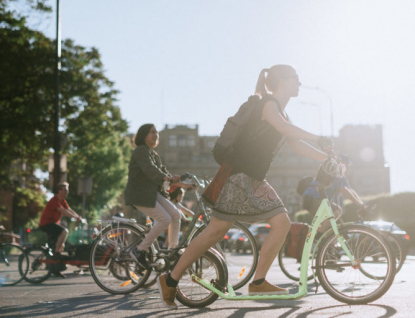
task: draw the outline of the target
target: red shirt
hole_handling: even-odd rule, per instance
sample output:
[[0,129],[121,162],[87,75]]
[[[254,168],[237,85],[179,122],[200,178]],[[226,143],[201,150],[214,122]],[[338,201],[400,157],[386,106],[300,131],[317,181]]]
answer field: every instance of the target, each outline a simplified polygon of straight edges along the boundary
[[38,225],[42,226],[53,223],[60,224],[61,219],[63,214],[57,211],[58,208],[62,208],[69,209],[69,205],[65,199],[59,200],[58,196],[55,195],[47,204],[44,209],[40,220],[40,224]]

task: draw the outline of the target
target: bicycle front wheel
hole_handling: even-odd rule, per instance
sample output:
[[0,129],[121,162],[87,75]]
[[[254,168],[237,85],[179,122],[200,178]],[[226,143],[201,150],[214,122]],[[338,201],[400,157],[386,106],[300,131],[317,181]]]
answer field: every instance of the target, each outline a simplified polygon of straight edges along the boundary
[[207,306],[214,302],[218,297],[218,295],[192,280],[191,275],[193,274],[199,277],[207,280],[211,282],[214,281],[216,286],[223,288],[227,286],[227,270],[223,260],[218,252],[212,249],[210,249],[190,266],[179,281],[176,298],[179,302],[186,306],[193,308],[199,308]]
[[316,259],[316,272],[322,286],[327,293],[334,298],[342,302],[349,304],[364,304],[372,302],[384,295],[390,287],[393,282],[396,271],[396,266],[395,257],[389,245],[383,236],[378,232],[368,227],[359,225],[348,225],[340,229],[341,238],[351,253],[354,258],[354,264],[344,252],[335,235],[331,234],[321,243]]
[[[236,221],[229,230],[226,236],[218,243],[215,246],[225,260],[228,268],[229,277],[228,278],[228,282],[235,291],[247,284],[254,274],[258,263],[259,253],[257,244],[255,238],[246,226]],[[198,230],[191,239],[193,239],[205,229],[205,226],[198,228]]]
[[112,294],[128,294],[140,288],[147,280],[152,270],[147,270],[137,265],[127,250],[140,244],[144,237],[144,233],[139,230],[135,227],[128,224],[117,224],[117,223],[103,230],[101,234],[96,238],[91,247],[90,260],[90,270],[93,278],[97,285],[105,291]]
[[39,246],[38,247],[34,247],[26,248],[25,252],[28,258],[29,263],[28,268],[29,266],[26,276],[23,278],[28,282],[35,284],[39,284],[43,282],[48,279],[51,275],[52,271],[51,257],[47,249]]
[[7,243],[7,244],[0,245],[0,286],[12,286],[17,284],[23,279],[27,272],[28,268],[28,260],[27,256],[24,251],[21,247],[16,245]]

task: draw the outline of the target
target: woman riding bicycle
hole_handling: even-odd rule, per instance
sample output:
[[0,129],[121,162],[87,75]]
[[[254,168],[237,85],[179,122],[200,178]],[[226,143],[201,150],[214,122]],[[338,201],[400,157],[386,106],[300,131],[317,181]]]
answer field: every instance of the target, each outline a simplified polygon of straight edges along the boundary
[[180,224],[180,212],[173,203],[166,198],[167,194],[162,186],[164,182],[174,183],[182,187],[186,187],[191,186],[180,182],[180,175],[172,175],[162,163],[160,158],[155,149],[159,142],[159,134],[156,128],[153,124],[145,124],[139,128],[134,138],[134,142],[137,147],[132,154],[129,166],[128,182],[125,191],[125,204],[134,206],[146,215],[155,220],[155,224],[148,234],[135,251],[131,251],[131,256],[142,266],[147,269],[149,268],[146,258],[146,252],[152,243],[165,229],[169,228],[168,235],[169,248],[173,248],[178,245]]
[[[327,140],[303,130],[291,124],[285,112],[289,99],[297,96],[301,84],[294,68],[288,65],[276,65],[268,69],[261,70],[255,92],[263,100],[262,107],[254,110],[246,127],[234,144],[234,159],[229,163],[232,167],[232,172],[222,189],[214,206],[211,220],[207,228],[197,237],[190,244],[171,273],[163,275],[158,278],[158,284],[163,304],[170,309],[178,308],[174,302],[177,284],[186,269],[208,249],[222,239],[235,221],[242,221],[252,223],[266,220],[271,225],[271,229],[261,248],[259,261],[253,281],[249,286],[249,295],[280,294],[287,294],[288,290],[271,284],[265,280],[267,274],[285,239],[291,224],[285,207],[276,192],[265,179],[272,162],[285,140],[299,153],[310,158],[322,161],[328,156],[302,140],[320,141]],[[248,138],[255,132],[255,138]]]

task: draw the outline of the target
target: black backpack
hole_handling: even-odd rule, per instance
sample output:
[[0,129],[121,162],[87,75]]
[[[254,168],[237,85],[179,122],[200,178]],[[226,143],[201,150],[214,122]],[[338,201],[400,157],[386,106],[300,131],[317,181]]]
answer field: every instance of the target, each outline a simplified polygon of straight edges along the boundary
[[234,152],[233,146],[238,137],[245,126],[248,122],[254,110],[262,104],[263,100],[257,95],[251,95],[245,103],[241,105],[235,116],[229,117],[213,149],[213,155],[216,162],[220,165],[225,161],[230,162],[232,159]]

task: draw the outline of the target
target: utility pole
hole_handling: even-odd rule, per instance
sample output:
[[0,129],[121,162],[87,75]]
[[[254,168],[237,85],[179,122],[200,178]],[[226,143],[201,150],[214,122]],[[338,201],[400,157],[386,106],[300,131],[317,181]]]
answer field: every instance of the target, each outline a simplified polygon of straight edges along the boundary
[[56,56],[55,79],[56,83],[55,88],[55,94],[54,117],[54,161],[53,184],[54,190],[56,189],[61,177],[60,158],[61,147],[59,126],[60,118],[60,81],[61,59],[61,36],[60,13],[60,0],[57,0],[56,15]]

